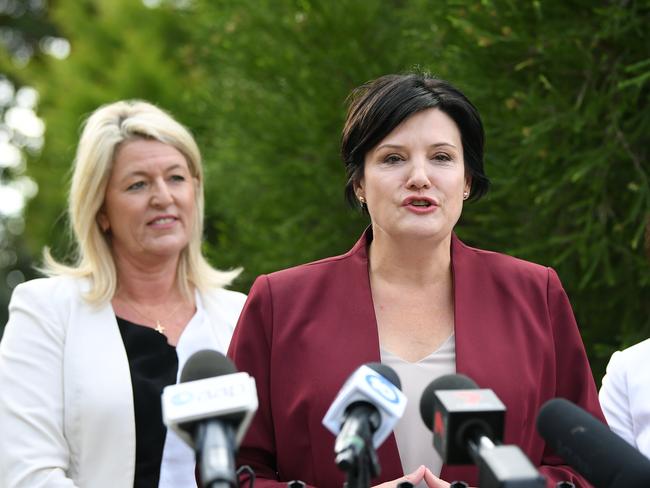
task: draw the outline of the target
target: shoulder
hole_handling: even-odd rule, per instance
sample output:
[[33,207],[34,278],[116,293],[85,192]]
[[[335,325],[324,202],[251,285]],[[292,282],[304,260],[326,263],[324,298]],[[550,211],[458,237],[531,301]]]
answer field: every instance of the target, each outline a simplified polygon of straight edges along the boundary
[[212,288],[205,291],[201,292],[202,297],[204,301],[219,305],[223,307],[237,309],[241,309],[246,299],[246,295],[243,293],[222,288]]
[[17,285],[12,294],[10,305],[25,300],[29,300],[33,306],[52,304],[61,305],[82,300],[82,296],[89,288],[89,283],[84,279],[65,276],[55,276],[57,277],[40,278],[34,279]]
[[548,267],[505,254],[476,248],[467,245],[455,237],[452,246],[452,251],[455,265],[458,260],[477,270],[479,269],[496,277],[500,277],[504,279],[519,281],[520,280],[531,280],[546,284],[549,279],[549,274],[553,280],[557,278],[555,271]]
[[83,297],[84,290],[88,288],[88,284],[82,279],[59,276],[58,277],[42,278],[32,280],[19,284],[13,291],[9,305],[9,315],[3,339],[11,338],[10,343],[14,345],[24,340],[44,341],[53,338],[62,345],[70,326],[70,317],[77,316],[80,310],[87,305]]
[[599,397],[609,422],[616,421],[612,418],[613,414],[629,410],[632,404],[642,402],[647,404],[647,385],[650,380],[650,371],[645,367],[650,350],[650,338],[625,349],[613,353],[606,367],[606,373],[603,377]]
[[267,315],[282,311],[289,312],[299,310],[303,307],[349,299],[349,292],[355,289],[368,287],[367,260],[362,256],[351,252],[342,255],[330,257],[266,274],[259,275],[255,280],[250,289],[247,304],[244,310],[244,314],[249,314],[253,309],[263,315]]
[[615,352],[610,359],[607,369],[608,374],[619,371],[626,371],[637,368],[646,362],[648,355],[650,355],[650,338],[620,351]]
[[344,254],[329,257],[277,271],[271,273],[263,276],[271,283],[275,286],[287,283],[298,284],[324,280],[334,276],[347,273],[354,265],[354,263],[365,262],[365,252],[361,252],[357,249],[353,249]]
[[629,347],[621,352],[621,355],[631,359],[635,359],[647,357],[648,354],[650,354],[650,339],[646,339],[646,340]]
[[202,304],[210,326],[216,335],[220,344],[217,350],[225,353],[231,340],[233,332],[245,303],[247,297],[243,293],[216,287],[197,292],[200,296]]
[[246,295],[242,293],[222,288],[212,288],[200,292],[202,302],[209,316],[214,320],[234,325],[240,314],[246,300]]

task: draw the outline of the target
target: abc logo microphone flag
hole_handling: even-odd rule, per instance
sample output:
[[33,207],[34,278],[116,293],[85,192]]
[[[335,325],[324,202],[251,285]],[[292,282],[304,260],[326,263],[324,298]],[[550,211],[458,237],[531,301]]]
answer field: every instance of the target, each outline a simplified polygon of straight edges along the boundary
[[162,402],[163,421],[191,446],[193,442],[182,426],[187,423],[213,417],[236,416],[243,416],[242,421],[238,428],[235,441],[238,446],[258,406],[258,402],[255,383],[254,379],[244,372],[239,372],[167,386],[163,391]]
[[346,409],[355,402],[365,402],[374,405],[379,412],[382,418],[381,424],[373,436],[373,444],[375,448],[379,447],[391,432],[394,425],[403,414],[406,406],[406,397],[400,390],[387,379],[368,366],[364,365],[359,367],[343,386],[328,410],[323,420],[323,425],[335,435],[338,435],[345,418]]

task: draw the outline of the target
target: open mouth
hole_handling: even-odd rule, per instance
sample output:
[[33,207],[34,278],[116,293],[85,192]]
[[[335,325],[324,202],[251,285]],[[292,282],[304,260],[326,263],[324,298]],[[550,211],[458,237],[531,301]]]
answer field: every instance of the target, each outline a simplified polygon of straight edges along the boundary
[[154,219],[153,221],[149,222],[149,225],[162,225],[174,222],[176,219],[173,217],[164,217],[162,218]]
[[432,206],[432,203],[428,201],[424,200],[414,200],[410,202],[409,201],[409,205],[417,207],[428,207]]

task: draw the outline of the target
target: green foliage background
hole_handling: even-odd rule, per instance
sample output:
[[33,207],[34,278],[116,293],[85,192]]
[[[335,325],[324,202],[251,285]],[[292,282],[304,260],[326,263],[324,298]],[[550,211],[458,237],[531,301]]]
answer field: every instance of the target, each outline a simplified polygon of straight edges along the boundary
[[419,68],[452,81],[475,102],[482,114],[487,132],[486,168],[493,183],[492,192],[480,202],[467,206],[457,232],[468,243],[556,267],[571,299],[597,378],[604,373],[604,363],[614,349],[650,336],[650,266],[643,250],[643,233],[650,214],[650,167],[648,161],[650,54],[650,2],[646,1],[529,1],[267,0],[168,2],[152,9],[133,0],[61,0],[51,3],[51,19],[73,48],[66,61],[38,57],[21,70],[0,59],[0,68],[37,87],[42,95],[40,115],[47,121],[47,140],[42,156],[30,163],[31,173],[40,184],[40,193],[29,208],[25,241],[35,257],[44,244],[53,244],[60,257],[69,249],[64,232],[65,183],[82,119],[100,104],[123,98],[144,98],[162,105],[193,130],[205,155],[207,204],[206,249],[213,263],[222,268],[243,266],[246,270],[234,287],[246,291],[256,275],[347,250],[368,222],[343,203],[344,171],[338,156],[339,135],[345,112],[345,98],[353,87],[383,74]]

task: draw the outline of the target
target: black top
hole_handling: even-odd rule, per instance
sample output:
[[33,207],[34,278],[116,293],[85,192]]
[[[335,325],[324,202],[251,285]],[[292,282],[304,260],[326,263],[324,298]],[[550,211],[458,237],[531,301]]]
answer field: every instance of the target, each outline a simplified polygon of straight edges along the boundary
[[161,396],[164,386],[175,384],[178,370],[178,360],[175,347],[168,344],[166,336],[149,327],[138,325],[117,316],[117,321],[128,358],[133,392],[136,436],[136,450],[134,488],[158,488],[162,456],[166,434],[166,429],[162,420]]

